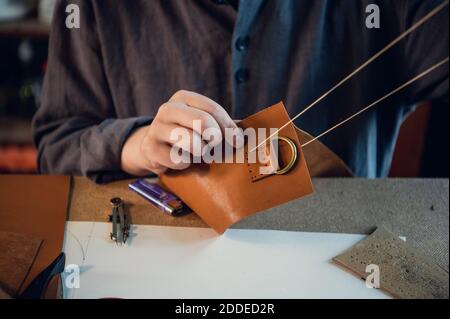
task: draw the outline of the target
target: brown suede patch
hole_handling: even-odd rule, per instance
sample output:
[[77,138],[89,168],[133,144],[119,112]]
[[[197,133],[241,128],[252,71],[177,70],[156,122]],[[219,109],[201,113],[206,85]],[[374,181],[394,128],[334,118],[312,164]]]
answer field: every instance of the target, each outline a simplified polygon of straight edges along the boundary
[[29,235],[0,231],[0,289],[2,289],[5,294],[16,297],[33,263],[43,241]]
[[365,280],[369,274],[366,270],[367,265],[377,265],[379,268],[380,288],[393,296],[397,298],[416,299],[449,299],[449,273],[419,253],[413,248],[393,234],[383,228],[378,228],[375,232],[366,239],[360,242],[346,252],[333,258],[333,261],[356,274]]

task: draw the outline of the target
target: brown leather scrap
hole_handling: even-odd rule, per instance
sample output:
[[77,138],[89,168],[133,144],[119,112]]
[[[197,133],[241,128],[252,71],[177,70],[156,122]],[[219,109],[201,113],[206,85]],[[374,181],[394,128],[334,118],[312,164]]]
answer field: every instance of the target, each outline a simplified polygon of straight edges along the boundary
[[15,296],[18,294],[21,287],[36,257],[43,240],[41,240],[29,235],[10,232],[4,232],[0,231],[0,286],[4,293],[10,296]]
[[[70,176],[38,176],[16,175],[3,175],[0,179],[0,219],[0,231],[24,234],[37,238],[42,239],[42,244],[27,276],[22,286],[21,290],[27,287],[38,274],[42,271],[60,254],[62,250],[70,186]],[[48,288],[46,296],[53,298],[57,297],[57,286],[51,283]]]

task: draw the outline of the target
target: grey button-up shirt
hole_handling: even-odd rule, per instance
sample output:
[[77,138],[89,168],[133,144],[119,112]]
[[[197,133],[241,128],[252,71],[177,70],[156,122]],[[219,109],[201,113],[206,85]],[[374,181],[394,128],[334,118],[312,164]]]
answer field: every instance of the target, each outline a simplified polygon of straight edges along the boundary
[[[291,116],[295,115],[436,6],[442,0],[354,0],[245,0],[228,2],[217,0],[180,0],[86,1],[60,1],[56,9],[49,50],[48,70],[45,81],[42,104],[34,120],[35,139],[39,152],[39,172],[57,174],[83,174],[101,182],[125,176],[120,170],[120,154],[123,143],[135,128],[149,123],[161,104],[179,89],[192,90],[216,100],[237,120],[282,100]],[[303,130],[316,135],[375,100],[448,55],[448,8],[446,8],[295,122]],[[448,104],[448,66],[447,64],[349,123],[324,137],[322,141],[340,156],[358,176],[379,177],[387,174],[400,123],[416,103],[425,100],[443,99]],[[70,3],[79,3],[81,24],[79,29],[67,29],[65,6]],[[367,28],[366,23],[366,7],[373,2],[380,7],[380,28]]]

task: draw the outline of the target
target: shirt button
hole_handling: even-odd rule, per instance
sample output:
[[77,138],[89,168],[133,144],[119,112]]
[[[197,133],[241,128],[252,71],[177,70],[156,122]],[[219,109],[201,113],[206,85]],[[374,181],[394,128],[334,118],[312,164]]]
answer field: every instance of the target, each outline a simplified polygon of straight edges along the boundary
[[235,74],[235,78],[237,82],[237,83],[241,84],[247,82],[249,77],[249,73],[247,69],[239,69]]
[[235,46],[238,51],[243,51],[247,49],[249,44],[249,37],[245,36],[246,37],[239,37],[236,41]]

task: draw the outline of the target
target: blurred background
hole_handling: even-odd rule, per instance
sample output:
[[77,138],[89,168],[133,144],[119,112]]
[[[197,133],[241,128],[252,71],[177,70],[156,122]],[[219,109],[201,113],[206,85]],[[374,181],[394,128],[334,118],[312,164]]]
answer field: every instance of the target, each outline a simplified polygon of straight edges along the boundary
[[[0,173],[36,173],[36,152],[32,143],[31,124],[32,116],[39,106],[42,83],[46,68],[48,40],[53,9],[56,0],[0,0]],[[390,177],[448,177],[449,157],[448,153],[449,143],[448,123],[449,119],[449,107],[447,103],[442,105],[426,103],[417,107],[416,111],[412,113],[403,125],[398,139],[390,173]]]

